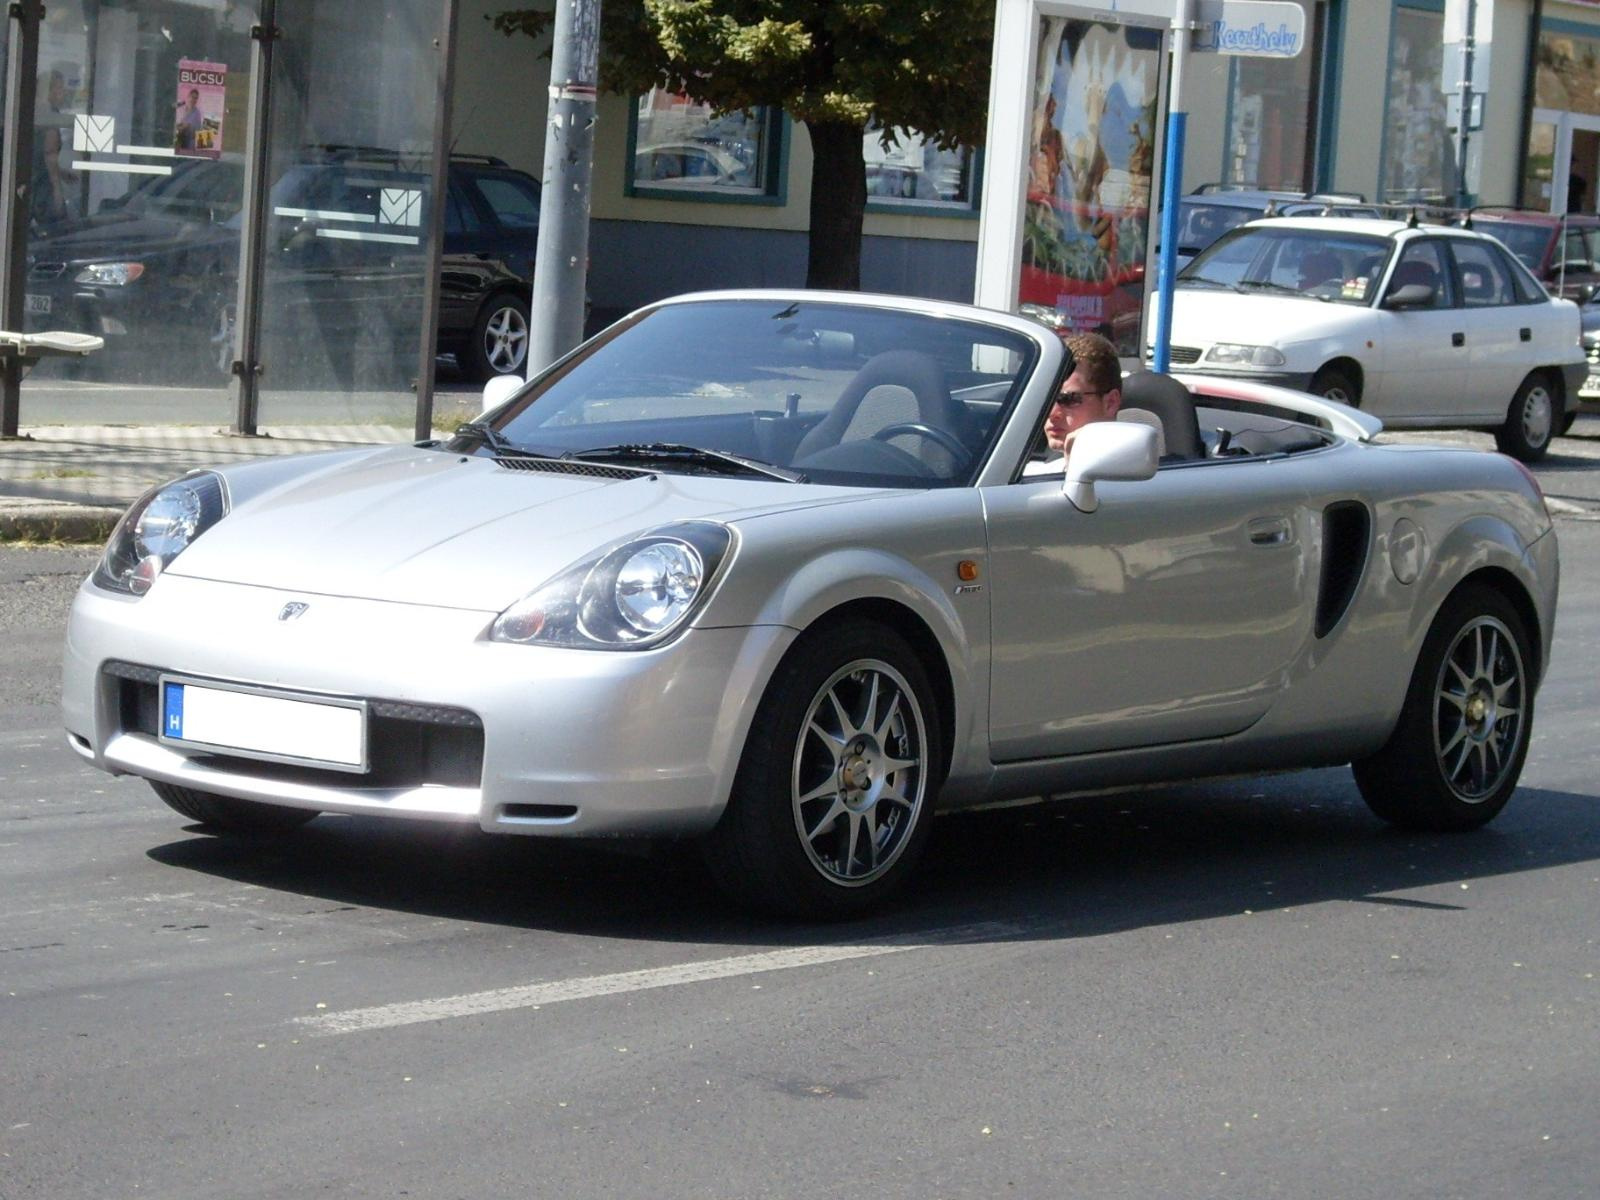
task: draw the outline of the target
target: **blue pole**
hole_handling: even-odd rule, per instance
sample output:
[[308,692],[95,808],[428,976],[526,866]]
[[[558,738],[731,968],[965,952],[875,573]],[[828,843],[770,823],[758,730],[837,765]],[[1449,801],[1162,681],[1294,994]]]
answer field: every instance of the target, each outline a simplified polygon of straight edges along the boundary
[[1156,372],[1166,373],[1170,365],[1170,334],[1179,231],[1181,183],[1187,113],[1180,111],[1170,111],[1168,118],[1162,181],[1162,207],[1153,367]]

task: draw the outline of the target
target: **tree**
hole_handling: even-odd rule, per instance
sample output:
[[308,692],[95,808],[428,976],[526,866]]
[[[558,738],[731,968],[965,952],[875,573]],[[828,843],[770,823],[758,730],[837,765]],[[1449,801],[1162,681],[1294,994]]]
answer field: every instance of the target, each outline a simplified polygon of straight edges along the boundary
[[[777,106],[808,128],[814,152],[807,286],[858,290],[866,182],[862,145],[869,127],[881,129],[887,146],[897,129],[911,129],[943,148],[980,145],[986,122],[994,0],[602,0],[601,87],[630,97],[658,87],[685,94],[722,112]],[[493,25],[503,33],[542,36],[553,21],[552,12],[523,8],[494,15]]]

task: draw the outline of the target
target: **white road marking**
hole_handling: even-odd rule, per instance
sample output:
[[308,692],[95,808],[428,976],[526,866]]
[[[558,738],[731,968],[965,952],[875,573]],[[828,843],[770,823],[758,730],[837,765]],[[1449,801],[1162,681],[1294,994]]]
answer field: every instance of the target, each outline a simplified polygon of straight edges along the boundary
[[350,1033],[499,1012],[530,1007],[886,955],[1014,935],[1022,927],[1005,923],[991,923],[940,930],[911,937],[898,937],[847,945],[795,947],[727,958],[537,984],[515,986],[431,1000],[407,1002],[295,1018],[293,1022],[320,1036]]

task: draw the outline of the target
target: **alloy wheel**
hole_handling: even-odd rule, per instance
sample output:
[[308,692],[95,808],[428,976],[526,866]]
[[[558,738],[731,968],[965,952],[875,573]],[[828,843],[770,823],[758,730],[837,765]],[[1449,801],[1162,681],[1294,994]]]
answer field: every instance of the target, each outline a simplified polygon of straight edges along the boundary
[[1455,796],[1467,803],[1479,803],[1494,794],[1517,762],[1517,754],[1525,729],[1526,689],[1524,665],[1514,635],[1497,618],[1483,615],[1466,624],[1456,636],[1444,658],[1435,687],[1434,716],[1434,747],[1442,777]]
[[926,795],[927,773],[924,717],[914,691],[900,673],[883,661],[863,659],[837,670],[811,700],[794,755],[790,790],[795,827],[811,865],[831,883],[852,887],[865,885],[886,873],[904,850],[918,822]]
[[496,373],[506,374],[520,369],[526,357],[529,331],[527,320],[516,307],[506,305],[497,309],[484,325],[483,344],[485,358]]

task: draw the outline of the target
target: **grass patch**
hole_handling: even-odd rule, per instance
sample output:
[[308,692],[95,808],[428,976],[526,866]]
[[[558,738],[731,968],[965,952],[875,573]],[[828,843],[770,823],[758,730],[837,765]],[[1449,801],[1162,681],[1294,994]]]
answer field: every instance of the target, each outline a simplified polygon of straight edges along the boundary
[[81,468],[66,468],[62,467],[36,472],[26,478],[38,480],[94,478],[97,473],[92,470]]

